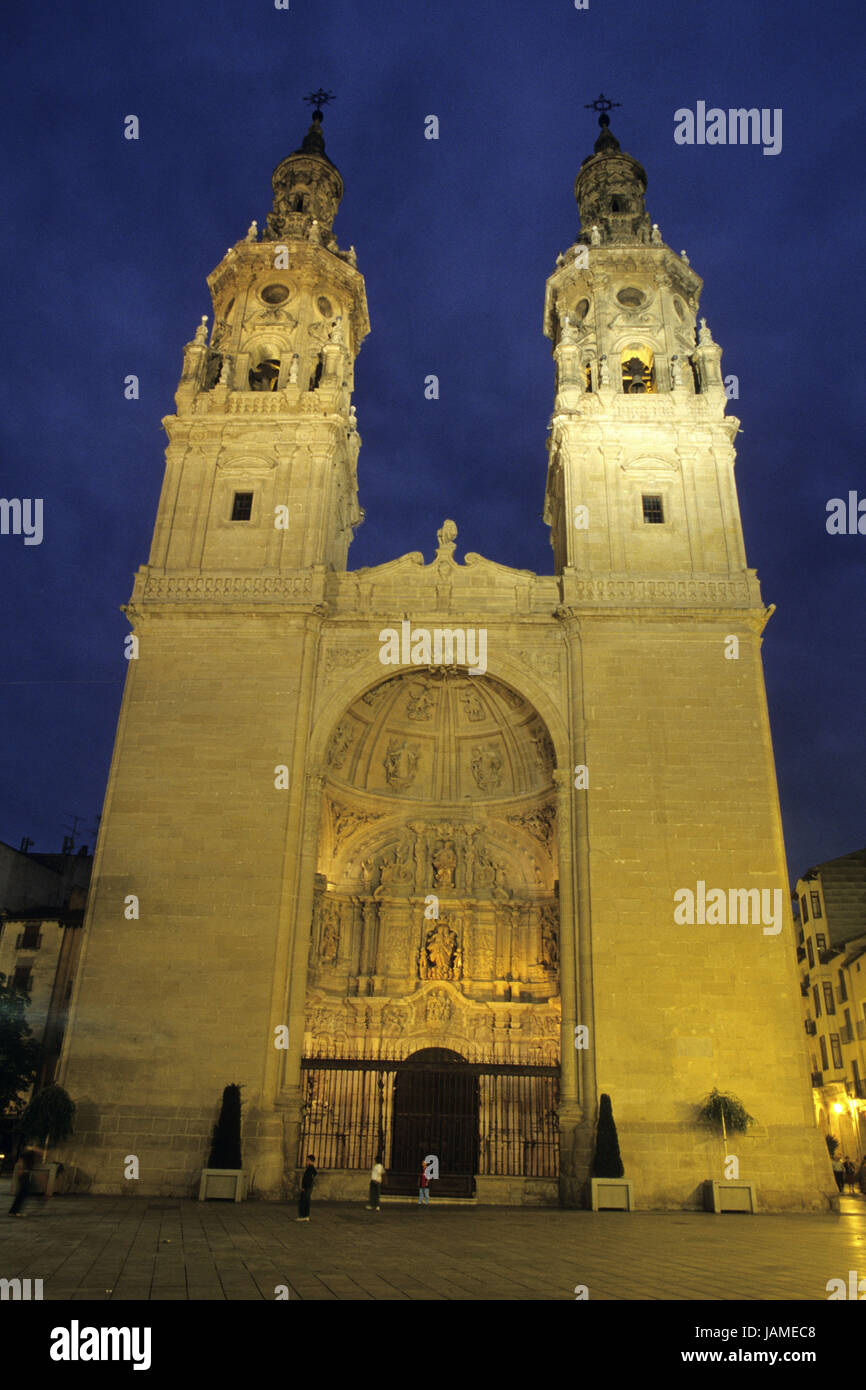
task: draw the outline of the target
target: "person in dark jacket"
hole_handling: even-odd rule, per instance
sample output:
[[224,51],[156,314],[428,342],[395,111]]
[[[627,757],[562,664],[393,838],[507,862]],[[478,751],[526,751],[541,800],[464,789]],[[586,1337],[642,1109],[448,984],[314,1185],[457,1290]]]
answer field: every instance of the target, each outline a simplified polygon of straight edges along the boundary
[[13,1216],[21,1216],[21,1208],[29,1195],[33,1195],[32,1188],[32,1177],[34,1170],[42,1158],[41,1151],[34,1146],[30,1145],[21,1152],[18,1162],[18,1184],[14,1199],[8,1215]]
[[298,1221],[310,1221],[311,1194],[317,1173],[315,1166],[315,1155],[307,1155],[307,1165],[302,1176],[298,1211],[299,1209]]

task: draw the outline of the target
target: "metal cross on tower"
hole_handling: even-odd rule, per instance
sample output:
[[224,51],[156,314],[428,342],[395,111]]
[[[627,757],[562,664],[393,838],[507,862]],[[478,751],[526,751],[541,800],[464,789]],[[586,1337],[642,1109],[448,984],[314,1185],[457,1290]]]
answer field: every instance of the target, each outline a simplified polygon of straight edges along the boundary
[[599,125],[604,127],[610,125],[610,119],[607,113],[615,107],[620,107],[621,103],[611,101],[605,97],[603,93],[591,103],[585,104],[585,109],[592,109],[599,113]]
[[320,88],[310,95],[304,97],[303,100],[315,106],[313,117],[321,120],[323,117],[322,106],[336,99],[335,95]]

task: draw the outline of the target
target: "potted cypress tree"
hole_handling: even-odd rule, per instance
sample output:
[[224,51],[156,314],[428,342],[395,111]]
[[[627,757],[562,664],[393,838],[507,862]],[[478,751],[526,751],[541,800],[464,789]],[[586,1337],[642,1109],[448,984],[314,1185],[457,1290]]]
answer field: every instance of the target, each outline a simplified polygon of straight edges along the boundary
[[[728,1134],[744,1134],[755,1121],[736,1096],[713,1089],[701,1103],[698,1114],[700,1121],[714,1129],[722,1138],[723,1180],[709,1179],[704,1182],[705,1208],[718,1214],[725,1211],[755,1213],[757,1209],[756,1189],[752,1183],[739,1179],[739,1163],[735,1156],[727,1154]],[[728,1167],[733,1162],[736,1175],[728,1176]]]
[[609,1209],[633,1210],[633,1187],[631,1181],[625,1178],[610,1096],[603,1093],[600,1098],[595,1150],[591,1173],[591,1206],[594,1211]]
[[199,1192],[199,1200],[221,1199],[241,1202],[246,1196],[247,1181],[242,1166],[241,1143],[241,1104],[240,1087],[231,1083],[224,1088],[219,1119],[214,1127],[208,1164],[202,1171]]
[[73,1133],[76,1106],[62,1086],[51,1084],[43,1088],[34,1095],[21,1114],[19,1128],[22,1140],[36,1141],[44,1151],[43,1163],[34,1168],[32,1181],[34,1188],[49,1196],[53,1194],[58,1174],[64,1168],[60,1162],[48,1162],[47,1153],[49,1149],[65,1142]]

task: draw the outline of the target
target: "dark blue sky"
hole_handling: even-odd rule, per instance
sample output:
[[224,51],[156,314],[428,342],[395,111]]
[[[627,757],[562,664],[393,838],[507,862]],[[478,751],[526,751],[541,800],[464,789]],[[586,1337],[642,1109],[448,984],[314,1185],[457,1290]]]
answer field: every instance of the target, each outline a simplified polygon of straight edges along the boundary
[[[0,710],[3,722],[1,839],[58,849],[68,811],[90,824],[101,807],[125,671],[123,614],[136,567],[146,561],[163,471],[162,416],[171,413],[185,343],[210,305],[204,278],[255,217],[265,221],[273,167],[299,144],[310,117],[301,97],[321,84],[338,94],[325,119],[327,147],[347,186],[335,227],[341,246],[356,245],[373,327],[358,361],[355,398],[361,435],[360,495],[368,516],[349,553],[353,569],[419,548],[430,558],[443,517],[458,521],[458,548],[545,573],[553,566],[542,510],[554,368],[541,323],[545,279],[579,228],[572,181],[598,130],[585,104],[601,91],[622,102],[611,128],[649,173],[647,206],[673,249],[686,248],[705,285],[702,309],[740,386],[737,481],[749,558],[776,613],[765,634],[765,662],[790,866],[794,871],[866,844],[863,786],[866,781],[866,536],[828,536],[826,501],[865,486],[863,334],[853,320],[862,290],[864,207],[864,10],[857,2],[694,5],[595,0],[581,12],[568,0],[392,5],[292,0],[284,12],[269,0],[72,4],[6,18],[7,75],[2,90],[5,314],[0,495],[45,499],[44,543],[0,535]],[[765,157],[759,147],[675,145],[673,112],[703,100],[709,106],[783,108],[783,152]],[[124,401],[123,378],[140,376],[141,399]],[[440,401],[424,400],[423,378],[440,376]],[[123,118],[140,117],[140,141],[123,139]],[[439,142],[424,140],[424,116],[439,115]]]

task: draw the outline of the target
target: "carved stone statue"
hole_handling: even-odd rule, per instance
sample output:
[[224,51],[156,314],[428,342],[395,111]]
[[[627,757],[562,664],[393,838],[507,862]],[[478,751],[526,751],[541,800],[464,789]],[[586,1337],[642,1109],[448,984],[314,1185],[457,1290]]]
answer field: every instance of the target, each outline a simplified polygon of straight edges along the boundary
[[258,225],[256,220],[254,218],[249,227],[246,236],[246,242],[254,242],[258,240]]
[[593,246],[597,246],[601,245],[601,233],[599,227],[595,224],[593,224],[590,229],[590,233],[591,243]]
[[419,759],[419,751],[417,747],[408,744],[405,739],[391,738],[383,764],[388,785],[396,789],[408,788],[413,782],[417,772]]
[[456,540],[458,533],[458,529],[454,520],[446,519],[437,532],[438,547],[436,554],[436,560],[446,560],[452,558],[456,547]]
[[544,907],[541,913],[541,963],[545,969],[554,973],[559,967],[558,938],[554,911],[549,907]]
[[457,859],[452,842],[448,841],[432,858],[432,863],[434,872],[433,879],[433,886],[439,888],[453,888],[457,863]]
[[429,721],[432,717],[435,701],[430,693],[431,683],[425,680],[410,687],[410,695],[406,712],[408,717],[415,721]]
[[338,771],[342,768],[355,735],[355,728],[349,724],[340,723],[336,728],[330,742],[328,750],[328,765]]
[[333,909],[331,909],[325,919],[323,927],[321,946],[321,959],[324,964],[334,964],[336,960],[339,941],[339,934]]
[[474,779],[479,789],[485,791],[498,789],[502,782],[502,758],[498,750],[490,745],[477,745],[472,751],[472,760],[471,764]]
[[201,322],[195,332],[194,340],[197,344],[202,345],[206,344],[207,338],[207,315],[201,317]]
[[296,352],[292,357],[289,370],[288,380],[290,384],[296,384],[298,380],[299,370],[299,356]]
[[427,933],[424,944],[421,949],[419,961],[419,974],[422,979],[432,979],[449,980],[456,978],[458,970],[462,964],[458,935],[442,917]]
[[340,345],[344,344],[343,323],[342,316],[340,315],[335,320],[330,330],[329,337],[329,343]]

